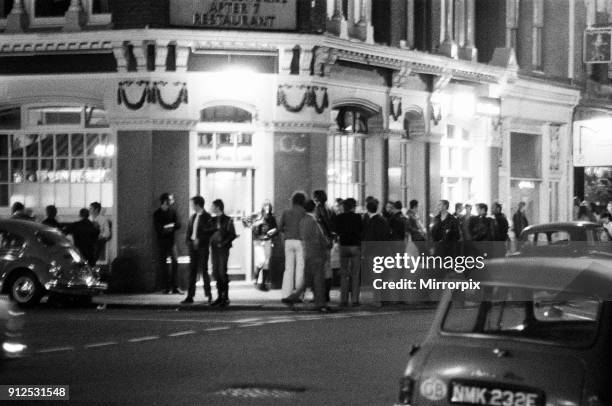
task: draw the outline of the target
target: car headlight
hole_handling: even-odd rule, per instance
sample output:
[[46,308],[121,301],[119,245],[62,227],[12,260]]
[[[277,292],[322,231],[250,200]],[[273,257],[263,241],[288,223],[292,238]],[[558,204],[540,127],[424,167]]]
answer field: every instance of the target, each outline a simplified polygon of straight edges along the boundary
[[414,380],[408,376],[404,376],[400,381],[400,389],[398,398],[398,402],[396,406],[409,406],[412,404],[412,400],[414,387]]

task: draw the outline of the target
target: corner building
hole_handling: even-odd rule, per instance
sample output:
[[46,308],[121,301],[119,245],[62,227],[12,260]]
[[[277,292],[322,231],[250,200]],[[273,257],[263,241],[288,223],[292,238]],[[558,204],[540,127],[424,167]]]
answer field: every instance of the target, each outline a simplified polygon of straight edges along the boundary
[[[77,0],[67,1],[0,0],[0,151],[0,211],[6,215],[13,201],[22,201],[41,217],[47,204],[56,204],[64,221],[75,219],[80,208],[99,200],[114,224],[106,259],[132,290],[153,290],[159,282],[151,217],[161,192],[174,192],[184,225],[189,217],[189,197],[201,193],[209,204],[214,198],[222,198],[240,233],[230,256],[230,273],[234,279],[250,279],[252,267],[251,232],[238,221],[259,209],[265,200],[271,200],[278,215],[288,205],[292,191],[326,189],[330,198],[355,197],[361,205],[367,195],[407,202],[414,197],[420,201],[423,219],[441,197],[453,202],[504,202],[506,211],[527,200],[532,222],[569,218],[570,186],[568,179],[572,113],[580,92],[567,84],[525,74],[517,62],[511,16],[512,2],[463,0],[259,1],[167,0]],[[272,263],[276,280],[282,277],[282,247],[276,247]],[[183,256],[184,226],[177,237]],[[493,20],[495,35],[486,31]]]

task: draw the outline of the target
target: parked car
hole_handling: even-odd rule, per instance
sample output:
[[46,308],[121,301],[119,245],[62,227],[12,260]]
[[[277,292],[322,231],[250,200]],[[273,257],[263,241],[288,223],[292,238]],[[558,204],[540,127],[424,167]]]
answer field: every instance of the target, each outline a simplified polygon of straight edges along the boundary
[[98,272],[87,265],[78,251],[66,236],[56,229],[40,224],[28,221],[27,220],[0,220],[0,293],[7,294],[20,306],[30,306],[38,303],[45,294],[50,293],[65,295],[78,296],[86,300],[92,296],[106,290],[108,284],[100,282]]
[[520,406],[569,405],[612,405],[612,301],[612,261],[608,259],[573,258],[513,257],[491,261],[479,275],[481,287],[468,292],[445,291],[430,330],[422,345],[412,347],[408,364],[401,382],[397,405],[498,405]]
[[551,223],[530,226],[524,229],[520,235],[519,242],[518,255],[539,256],[579,256],[606,253],[612,254],[612,244],[610,237],[605,228],[596,223],[583,221],[575,221],[571,222]]

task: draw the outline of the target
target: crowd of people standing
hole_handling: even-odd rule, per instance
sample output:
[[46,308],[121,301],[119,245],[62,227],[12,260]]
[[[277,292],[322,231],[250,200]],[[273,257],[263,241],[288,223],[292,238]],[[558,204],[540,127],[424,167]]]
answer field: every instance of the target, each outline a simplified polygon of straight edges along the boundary
[[[53,205],[47,206],[45,210],[46,216],[40,223],[57,229],[72,238],[74,244],[78,249],[86,262],[92,267],[105,255],[107,242],[112,238],[112,226],[110,221],[102,212],[102,205],[98,202],[92,202],[88,208],[83,208],[79,210],[79,220],[69,223],[60,223],[57,219],[58,209]],[[36,217],[33,214],[32,210],[26,208],[24,204],[20,202],[15,202],[11,207],[11,218],[14,219],[30,221],[36,221]]]

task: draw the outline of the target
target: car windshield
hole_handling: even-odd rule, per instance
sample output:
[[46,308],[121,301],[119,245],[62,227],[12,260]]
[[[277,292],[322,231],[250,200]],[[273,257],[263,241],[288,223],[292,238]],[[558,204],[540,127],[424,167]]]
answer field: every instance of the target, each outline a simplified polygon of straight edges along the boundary
[[71,246],[70,240],[68,240],[66,236],[59,231],[53,230],[43,230],[35,233],[37,238],[44,246],[48,247],[52,247],[57,245],[66,247],[67,246]]
[[592,343],[597,332],[601,303],[597,298],[582,294],[530,288],[493,286],[486,287],[478,294],[467,297],[465,293],[454,292],[443,323],[443,330],[447,332],[468,334],[473,333],[535,340],[570,346],[586,346]]

